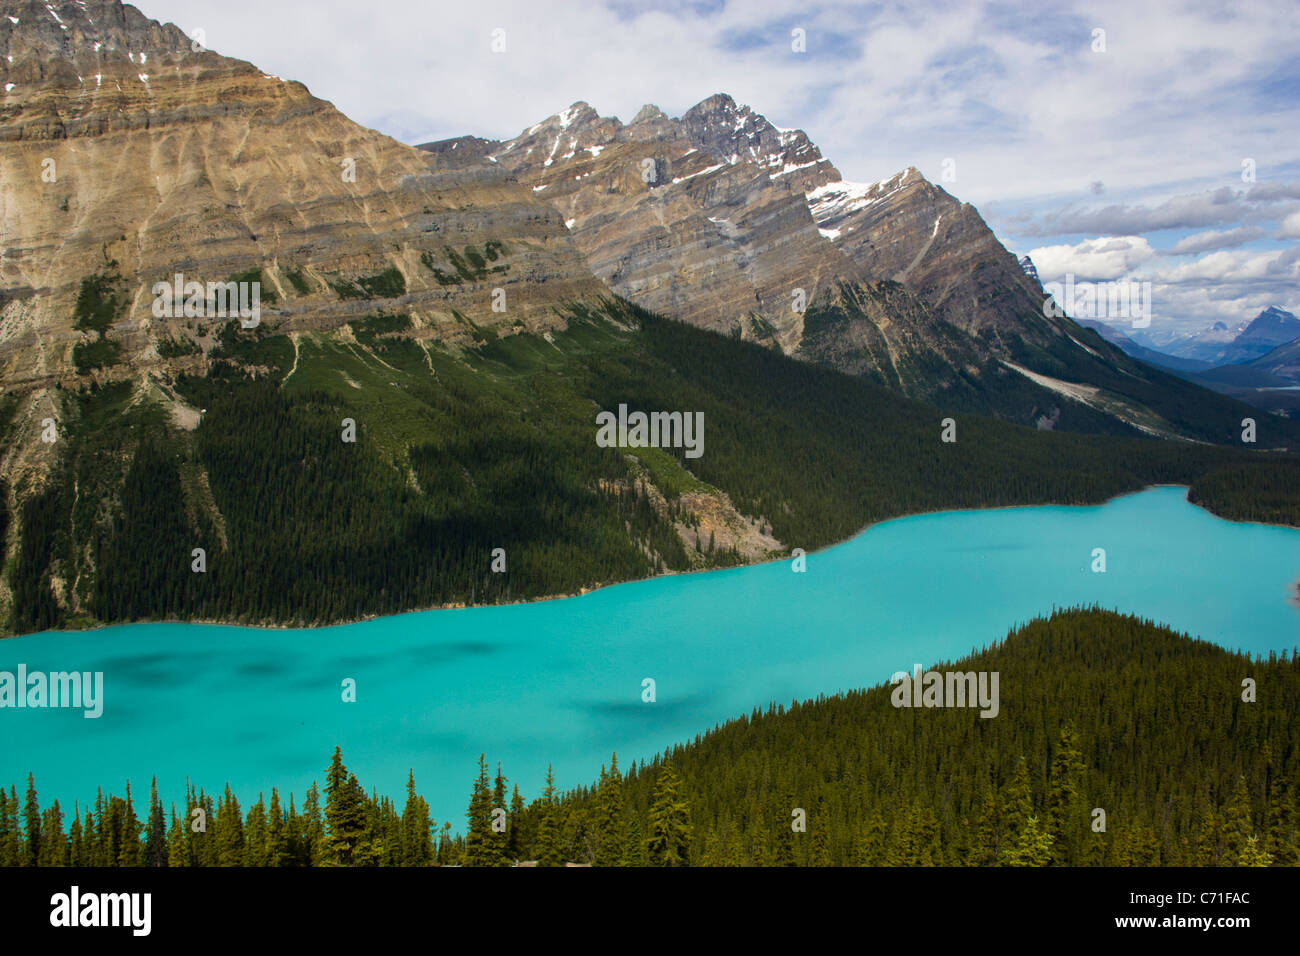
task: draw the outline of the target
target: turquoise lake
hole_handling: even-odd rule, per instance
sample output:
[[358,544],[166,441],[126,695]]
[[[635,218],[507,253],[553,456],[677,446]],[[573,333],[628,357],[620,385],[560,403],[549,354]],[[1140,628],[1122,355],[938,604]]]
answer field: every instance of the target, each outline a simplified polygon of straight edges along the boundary
[[[143,817],[152,775],[166,801],[181,800],[186,777],[214,792],[229,782],[243,804],[275,786],[300,796],[322,774],[336,743],[364,785],[401,800],[409,767],[439,820],[460,829],[481,750],[531,799],[540,791],[548,761],[563,788],[591,782],[614,750],[624,767],[755,707],[885,682],[893,672],[958,656],[1003,637],[1011,626],[1059,607],[1090,603],[1139,614],[1234,649],[1260,653],[1300,645],[1300,610],[1292,599],[1300,571],[1300,530],[1223,521],[1186,502],[1185,489],[1162,486],[1093,507],[1036,507],[929,514],[884,522],[839,545],[808,556],[806,573],[794,573],[789,562],[624,584],[573,598],[515,606],[419,612],[326,629],[272,630],[181,624],[141,624],[68,634],[50,633],[0,641],[0,670],[104,672],[104,716],[86,720],[79,710],[0,709],[0,781],[19,785],[32,770],[43,802],[93,799],[96,786],[122,794],[129,778]],[[1106,549],[1106,574],[1091,571],[1093,548]],[[342,702],[343,679],[356,679],[357,702]],[[657,701],[642,702],[642,680],[656,680]]]

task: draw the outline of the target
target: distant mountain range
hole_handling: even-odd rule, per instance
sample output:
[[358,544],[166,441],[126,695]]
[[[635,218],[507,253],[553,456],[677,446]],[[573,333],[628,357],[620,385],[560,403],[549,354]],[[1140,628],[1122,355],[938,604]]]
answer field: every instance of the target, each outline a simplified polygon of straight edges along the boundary
[[1172,356],[1206,362],[1210,365],[1240,364],[1260,358],[1273,349],[1300,338],[1300,320],[1292,313],[1277,307],[1271,307],[1262,311],[1247,325],[1232,329],[1222,322],[1215,323],[1211,328],[1175,337],[1161,343],[1149,338],[1143,338],[1139,332],[1132,337],[1140,343]]
[[1080,319],[1078,324],[1094,330],[1108,341],[1120,347],[1127,354],[1144,362],[1161,367],[1181,371],[1201,371],[1214,367],[1212,362],[1178,357],[1147,346],[1140,343],[1136,333],[1131,334],[1120,330],[1101,321],[1090,319]]
[[1086,320],[1080,323],[1093,329],[1131,356],[1147,363],[1170,369],[1188,379],[1267,410],[1291,415],[1300,410],[1300,322],[1292,312],[1269,306],[1248,324],[1232,331],[1224,322],[1216,323],[1209,329],[1172,339],[1161,349],[1149,347],[1150,338],[1139,333],[1129,335],[1101,322]]

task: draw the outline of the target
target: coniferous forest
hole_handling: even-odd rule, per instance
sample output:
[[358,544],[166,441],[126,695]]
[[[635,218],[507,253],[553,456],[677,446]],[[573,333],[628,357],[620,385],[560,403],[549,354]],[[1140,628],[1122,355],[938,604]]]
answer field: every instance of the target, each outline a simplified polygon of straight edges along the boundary
[[998,671],[1002,706],[993,720],[963,708],[901,709],[892,705],[889,685],[755,711],[642,763],[621,767],[616,754],[591,784],[562,792],[552,777],[530,801],[482,756],[463,821],[434,821],[412,775],[402,804],[366,791],[336,748],[322,781],[300,796],[273,791],[242,807],[235,794],[188,787],[185,807],[167,806],[131,787],[72,806],[41,805],[34,780],[0,793],[0,866],[563,866],[1293,866],[1300,862],[1300,659],[1293,653],[1253,659],[1139,619],[1093,608],[1060,611],[1012,630],[1001,642],[936,670]]
[[[168,619],[311,625],[430,607],[531,600],[671,571],[730,566],[743,560],[733,548],[686,548],[679,530],[700,523],[685,493],[723,496],[782,544],[776,555],[834,544],[874,522],[914,512],[1028,504],[1093,504],[1155,483],[1189,484],[1192,501],[1224,517],[1300,525],[1300,458],[1231,446],[1237,421],[1220,421],[1222,446],[1127,436],[1042,431],[916,402],[867,381],[803,363],[612,300],[599,312],[575,306],[567,331],[552,338],[511,335],[456,354],[411,340],[408,317],[378,315],[353,321],[350,343],[224,328],[209,372],[145,384],[123,381],[58,391],[61,451],[53,475],[10,516],[0,500],[0,535],[19,538],[6,573],[13,597],[0,632],[21,633],[125,621]],[[686,409],[704,414],[706,454],[689,460],[681,449],[603,449],[594,442],[596,412],[622,404],[634,409]],[[170,411],[180,404],[200,417],[192,431],[177,427]],[[11,439],[12,399],[0,398],[0,439]],[[1289,435],[1261,428],[1260,448],[1283,446]],[[508,574],[491,570],[498,548],[508,560]],[[953,441],[940,439],[951,414]]]

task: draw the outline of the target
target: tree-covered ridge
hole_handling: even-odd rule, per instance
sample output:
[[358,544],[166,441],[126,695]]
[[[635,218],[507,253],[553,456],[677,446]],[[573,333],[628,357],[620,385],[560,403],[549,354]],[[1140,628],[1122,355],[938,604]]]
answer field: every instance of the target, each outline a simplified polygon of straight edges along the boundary
[[[1089,865],[1296,865],[1300,858],[1300,659],[1293,653],[1257,661],[1136,618],[1093,609],[1062,611],[1014,630],[999,644],[934,670],[999,671],[1002,710],[990,720],[969,709],[895,709],[887,686],[752,713],[664,754],[679,774],[692,811],[691,861],[696,864],[975,865],[1018,864]],[[654,801],[659,763],[655,761],[622,778],[620,799],[632,815],[646,819]],[[577,820],[598,818],[602,787],[568,796],[564,806]],[[790,826],[794,807],[807,812],[807,833],[795,834]],[[588,822],[578,838],[588,845],[602,837]],[[1093,810],[1105,810],[1106,832],[1093,832]],[[1254,681],[1256,700],[1243,701],[1245,679]]]
[[[858,380],[611,301],[603,313],[576,308],[564,333],[497,337],[474,349],[450,350],[419,339],[406,315],[360,318],[337,336],[286,336],[225,326],[209,373],[62,391],[54,470],[42,487],[13,489],[19,510],[0,521],[19,542],[7,541],[8,633],[146,619],[318,624],[428,607],[533,599],[673,571],[732,565],[746,559],[732,546],[689,545],[682,530],[701,526],[688,492],[722,495],[780,544],[778,553],[829,546],[875,521],[920,511],[1046,503],[1090,504],[1158,482],[1189,484],[1194,501],[1224,516],[1300,524],[1300,462],[1296,456],[1144,439],[1054,433],[953,413],[955,442],[941,441],[948,412]],[[704,457],[687,459],[681,449],[603,449],[596,444],[595,413],[623,405],[644,411],[681,410],[704,413]],[[505,571],[492,570],[495,550],[505,552]],[[204,571],[193,571],[195,548],[204,549]],[[188,412],[193,431],[176,424]]]
[[543,793],[530,802],[483,758],[472,786],[463,836],[434,821],[411,776],[403,808],[364,789],[336,749],[322,792],[313,784],[300,805],[274,791],[243,811],[228,785],[219,797],[187,787],[186,807],[163,809],[154,789],[142,824],[128,785],[126,798],[100,795],[87,807],[41,807],[31,778],[25,796],[0,790],[0,865],[210,866],[591,864],[605,865],[1033,865],[1298,865],[1300,857],[1300,661],[1294,653],[1255,660],[1136,618],[1093,609],[1061,611],[1013,630],[1000,644],[934,669],[1000,673],[1001,712],[990,720],[971,709],[895,709],[889,685],[753,712],[623,773],[614,757],[592,786],[561,794],[550,774]]

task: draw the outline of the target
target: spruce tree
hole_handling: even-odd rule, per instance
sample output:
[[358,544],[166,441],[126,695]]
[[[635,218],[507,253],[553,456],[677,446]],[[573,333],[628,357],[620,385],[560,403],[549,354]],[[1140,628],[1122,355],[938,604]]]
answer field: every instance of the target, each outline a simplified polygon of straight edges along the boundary
[[468,830],[465,836],[465,852],[462,859],[463,866],[497,866],[501,858],[491,826],[492,822],[493,796],[490,786],[485,755],[480,754],[479,773],[473,785],[471,797],[467,812]]
[[1257,837],[1253,835],[1246,838],[1245,844],[1237,861],[1237,866],[1252,867],[1266,867],[1272,865],[1273,859],[1260,843]]
[[246,865],[252,867],[266,867],[268,863],[266,855],[268,825],[266,808],[263,794],[259,792],[258,800],[247,812],[245,823],[245,855]]
[[118,856],[118,865],[126,867],[139,867],[145,865],[145,847],[142,838],[143,828],[135,811],[131,787],[128,780],[126,787],[126,799],[121,808],[121,826],[120,837],[121,841]]
[[23,810],[26,838],[24,865],[34,867],[39,864],[42,832],[40,808],[34,783],[34,776],[29,772]]
[[[216,811],[212,798],[201,788],[196,792],[189,788],[187,799],[189,804],[184,822],[186,836],[189,846],[189,858],[191,865],[198,867],[214,867],[219,865],[219,852],[215,829]],[[201,831],[195,829],[201,822],[204,827]],[[195,811],[199,810],[203,812],[196,816]]]
[[513,788],[509,813],[509,819],[510,823],[507,834],[507,858],[513,861],[519,861],[524,857],[525,849],[528,845],[528,834],[526,828],[528,824],[526,805],[517,783]]
[[341,748],[336,747],[330,766],[326,771],[325,835],[319,861],[321,865],[342,866],[374,865],[378,851],[368,819],[370,808],[366,795],[355,775],[349,773],[342,761]]
[[794,820],[795,798],[792,790],[787,787],[772,814],[772,825],[775,829],[776,837],[775,841],[773,865],[783,867],[792,867],[797,865],[795,850],[796,833],[793,828]]
[[513,862],[508,855],[509,834],[516,822],[506,813],[508,800],[507,793],[508,779],[503,775],[501,763],[499,761],[494,783],[492,797],[492,811],[494,822],[499,813],[505,813],[505,832],[500,832],[496,829],[489,829],[492,839],[487,845],[492,851],[493,862],[489,865],[498,866],[507,865]]
[[[1014,774],[1005,788],[1002,803],[1001,829],[1006,835],[1000,854],[999,864],[1006,865],[1023,855],[1026,842],[1022,837],[1029,820],[1034,816],[1030,780],[1026,761],[1022,756],[1018,761]],[[1035,820],[1034,833],[1029,843],[1037,840],[1041,829]]]
[[539,819],[536,850],[539,866],[560,866],[565,862],[562,846],[561,822],[557,789],[554,782],[554,775],[552,766],[548,764],[546,781],[540,801],[538,813]]
[[289,828],[282,810],[277,788],[273,787],[268,816],[265,849],[263,855],[266,867],[281,867],[286,865],[289,857]]
[[625,842],[625,861],[624,865],[632,867],[643,867],[647,865],[645,833],[641,815],[636,812],[627,812],[628,819],[627,834]]
[[191,865],[187,833],[188,827],[186,821],[178,816],[173,805],[171,811],[171,821],[169,830],[167,847],[168,853],[167,866],[172,867],[186,867]]
[[1255,835],[1252,821],[1251,798],[1244,776],[1239,775],[1236,784],[1232,798],[1226,810],[1222,833],[1225,858],[1231,862],[1236,862],[1242,855],[1250,838]]
[[63,828],[63,815],[58,800],[55,800],[52,806],[42,814],[41,853],[38,865],[42,867],[58,867],[67,866],[69,862],[69,853],[68,840]]
[[831,849],[831,835],[832,827],[829,813],[826,803],[822,802],[819,806],[812,824],[812,852],[810,862],[812,866],[823,867],[833,866],[833,861]]
[[681,792],[681,783],[670,762],[665,762],[660,770],[655,786],[649,818],[649,832],[646,842],[648,862],[653,866],[689,866],[689,853],[692,829],[690,808]]
[[1059,741],[1049,774],[1046,831],[1053,844],[1053,863],[1068,864],[1072,862],[1072,849],[1082,844],[1086,817],[1082,791],[1086,768],[1081,755],[1076,746],[1074,731],[1068,723],[1061,727]]
[[602,766],[597,796],[596,825],[596,843],[593,863],[597,866],[612,866],[625,865],[627,856],[625,810],[621,779],[617,763],[617,756],[613,753],[608,773]]
[[167,867],[168,854],[166,826],[166,821],[158,794],[156,776],[151,782],[150,807],[146,838],[146,865],[152,867]]
[[89,805],[85,812],[83,842],[83,866],[94,867],[103,865],[100,849],[100,842],[96,827],[95,809]]
[[0,867],[13,867],[21,865],[26,851],[17,817],[17,808],[12,805],[8,794],[0,786]]
[[1200,824],[1197,830],[1195,855],[1194,859],[1195,865],[1205,867],[1218,865],[1221,858],[1221,829],[1219,819],[1212,806],[1206,806],[1200,820]]
[[434,853],[428,803],[417,793],[412,769],[408,771],[407,798],[401,820],[402,850],[401,865],[406,866],[429,866],[433,861]]
[[1300,862],[1297,852],[1294,795],[1279,772],[1273,776],[1271,783],[1267,813],[1265,850],[1277,866],[1293,866]]
[[320,790],[314,781],[305,796],[302,813],[298,817],[301,827],[301,838],[303,857],[303,865],[310,866],[322,865],[325,848],[325,835],[320,806]]
[[[85,858],[81,817],[79,803],[74,801],[74,819],[69,831],[69,865],[73,867],[82,867],[86,865]],[[0,798],[4,793],[0,788]]]
[[214,832],[217,855],[217,865],[223,867],[238,867],[246,865],[246,842],[242,814],[238,801],[227,782],[221,801],[218,806],[216,819],[212,826]]
[[969,861],[972,866],[995,866],[1002,856],[1004,828],[1004,812],[1000,795],[991,785],[987,777],[982,777],[980,793],[977,804],[975,834]]
[[1030,815],[1016,836],[1014,843],[1004,858],[1004,863],[1009,866],[1027,866],[1042,867],[1047,865],[1051,859],[1052,836],[1039,823],[1036,817]]

